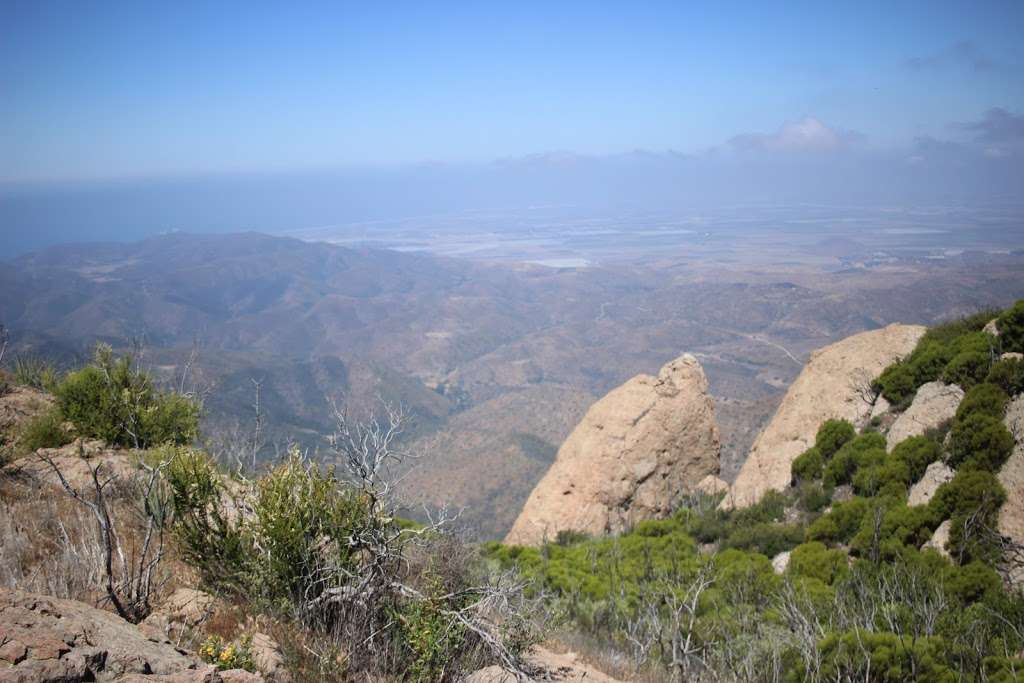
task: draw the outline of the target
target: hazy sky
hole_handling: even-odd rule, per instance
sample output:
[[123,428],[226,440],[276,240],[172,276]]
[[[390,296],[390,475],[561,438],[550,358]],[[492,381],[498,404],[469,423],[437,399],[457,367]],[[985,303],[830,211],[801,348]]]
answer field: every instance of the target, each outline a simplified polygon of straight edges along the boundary
[[638,149],[700,151],[725,143],[763,145],[855,139],[868,148],[885,149],[912,144],[912,140],[1021,139],[1024,122],[1024,2],[710,2],[334,2],[58,2],[6,0],[0,20],[0,181],[96,178],[436,161],[479,161],[551,150],[606,154]]

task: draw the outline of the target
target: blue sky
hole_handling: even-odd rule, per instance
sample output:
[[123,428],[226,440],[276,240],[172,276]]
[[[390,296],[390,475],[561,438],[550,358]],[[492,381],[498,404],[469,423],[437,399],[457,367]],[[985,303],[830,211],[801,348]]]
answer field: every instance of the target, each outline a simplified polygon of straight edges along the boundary
[[702,153],[738,136],[776,135],[789,122],[814,121],[873,150],[899,148],[919,138],[954,141],[984,138],[987,112],[1001,110],[1011,131],[1018,131],[1024,109],[1024,2],[687,3],[683,2],[389,2],[385,3],[57,2],[7,0],[0,23],[0,181],[88,179],[397,164],[426,161],[477,162],[555,150],[601,155],[644,149]]

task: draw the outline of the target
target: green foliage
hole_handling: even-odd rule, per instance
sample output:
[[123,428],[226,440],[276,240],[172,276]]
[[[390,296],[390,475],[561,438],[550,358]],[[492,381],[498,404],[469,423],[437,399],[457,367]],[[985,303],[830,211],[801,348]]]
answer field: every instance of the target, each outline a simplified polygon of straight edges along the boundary
[[207,638],[199,647],[198,651],[199,657],[208,663],[213,664],[221,671],[241,669],[254,673],[257,669],[251,648],[252,636],[245,636],[237,642],[228,643],[218,636],[214,635]]
[[992,349],[993,339],[981,331],[988,320],[983,320],[986,316],[990,318],[996,314],[992,311],[983,311],[971,316],[932,327],[923,336],[910,356],[887,367],[873,383],[873,387],[898,408],[907,407],[920,386],[938,379],[948,372],[950,377],[971,383],[981,381],[985,373],[976,369],[978,356],[965,356],[953,362],[961,353],[985,353],[985,372]]
[[844,445],[850,441],[856,436],[856,432],[852,424],[845,420],[829,419],[820,426],[816,435],[815,446],[820,453],[822,458],[826,460],[830,458]]
[[869,506],[867,499],[860,497],[855,497],[847,501],[838,503],[827,513],[810,525],[807,535],[808,539],[831,544],[848,543],[860,528]]
[[[272,604],[314,599],[327,587],[318,585],[320,578],[316,571],[319,563],[327,563],[343,571],[352,569],[351,545],[346,541],[351,531],[375,523],[353,489],[340,486],[332,471],[324,471],[293,453],[288,459],[258,481],[252,503],[252,518],[247,525],[253,547],[248,562],[248,587]],[[325,539],[332,541],[325,547]]]
[[840,550],[830,550],[821,542],[813,541],[800,545],[793,549],[786,572],[795,576],[818,579],[824,583],[831,585],[839,578],[844,575],[847,568],[847,558],[846,553]]
[[162,393],[156,390],[150,376],[134,367],[130,355],[115,359],[109,346],[99,345],[92,364],[69,374],[57,386],[54,391],[62,416],[74,424],[79,434],[101,439],[111,444],[146,448],[166,443],[183,444],[193,441],[198,435],[199,407],[192,399],[173,393]]
[[51,391],[57,383],[58,375],[54,367],[43,359],[35,357],[20,357],[15,360],[13,372],[15,382],[21,385],[41,390]]
[[1003,349],[1006,352],[1024,352],[1024,300],[1018,300],[1012,307],[999,316],[997,324]]
[[969,389],[957,409],[956,419],[961,420],[972,414],[981,414],[1000,419],[1003,417],[1009,398],[1005,391],[996,384],[988,383],[983,383]]
[[963,565],[976,559],[992,563],[999,558],[1001,551],[999,540],[990,532],[997,527],[999,509],[1006,499],[1006,492],[994,474],[984,470],[962,470],[957,472],[953,479],[939,487],[929,505],[935,519],[949,519],[951,523],[948,548],[953,556]]
[[819,646],[821,661],[820,680],[853,681],[866,681],[870,683],[952,683],[957,680],[955,672],[945,661],[946,645],[943,639],[936,637],[923,637],[908,641],[895,633],[851,631],[830,633],[823,638]]
[[451,663],[454,654],[462,647],[466,632],[465,626],[459,624],[453,627],[443,611],[452,607],[447,600],[440,597],[444,587],[436,581],[430,595],[424,600],[414,601],[392,609],[392,614],[398,626],[398,642],[409,651],[410,664],[407,669],[404,680],[420,683],[432,683],[443,679],[445,670]]
[[942,375],[942,380],[949,384],[956,384],[968,390],[986,377],[989,371],[991,358],[988,353],[977,351],[964,351],[957,354],[946,366]]
[[854,474],[859,467],[865,467],[883,462],[885,457],[885,437],[875,432],[869,432],[860,435],[844,444],[833,456],[824,468],[823,481],[826,488],[832,488],[836,486],[851,483]]
[[793,482],[807,482],[816,480],[821,478],[823,473],[824,460],[820,450],[816,447],[811,447],[795,458],[791,466],[791,474]]
[[924,435],[906,439],[895,446],[891,455],[891,459],[903,462],[907,468],[909,476],[908,484],[917,482],[924,474],[929,464],[940,459],[942,452],[940,444]]
[[895,406],[900,407],[908,404],[919,386],[911,369],[906,363],[899,362],[886,368],[882,373],[873,383],[873,388]]
[[71,442],[72,438],[64,428],[60,413],[54,408],[32,418],[23,425],[18,440],[18,445],[22,451],[33,452],[41,448],[56,448]]
[[752,526],[743,526],[732,531],[722,544],[722,548],[732,548],[754,552],[770,557],[784,551],[789,550],[802,542],[805,536],[805,530],[803,526],[796,524],[759,523]]
[[229,508],[237,509],[237,504],[225,489],[225,479],[205,453],[193,448],[166,446],[151,453],[150,458],[155,462],[166,462],[164,477],[170,489],[174,515],[173,531],[182,557],[198,571],[202,584],[215,591],[244,592],[247,584],[247,564],[251,558],[252,535],[232,521]]
[[806,513],[815,513],[819,512],[828,506],[831,502],[831,494],[823,488],[820,483],[808,481],[804,482],[797,486],[796,491],[796,504],[799,509]]
[[858,495],[873,496],[883,491],[890,495],[904,496],[908,486],[912,481],[910,468],[906,462],[900,458],[894,456],[886,457],[883,451],[866,451],[862,456],[873,456],[872,460],[863,465],[858,467],[852,481],[854,490]]
[[997,471],[1011,454],[1014,442],[1012,436],[1000,419],[981,413],[972,413],[961,419],[957,419],[951,432],[950,439],[949,462],[952,467],[959,468],[981,469],[993,472]]
[[1009,396],[1016,396],[1024,391],[1024,360],[1013,358],[1006,358],[993,364],[984,382],[997,385]]
[[930,539],[935,529],[940,522],[934,510],[928,506],[908,506],[903,502],[881,499],[876,499],[863,518],[860,529],[851,541],[851,553],[876,560],[892,560],[900,555],[907,546],[918,548]]

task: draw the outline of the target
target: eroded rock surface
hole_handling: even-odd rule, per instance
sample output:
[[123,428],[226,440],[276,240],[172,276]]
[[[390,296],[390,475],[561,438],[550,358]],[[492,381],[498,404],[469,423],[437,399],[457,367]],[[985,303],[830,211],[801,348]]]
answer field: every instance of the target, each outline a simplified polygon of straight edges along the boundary
[[719,471],[720,439],[706,377],[698,361],[689,353],[665,365],[656,377],[641,375],[633,378],[595,403],[562,445],[551,468],[535,488],[505,541],[512,544],[537,545],[565,530],[596,534],[620,532],[636,521],[668,515],[679,496],[693,491],[702,479]]
[[911,487],[908,498],[908,505],[912,506],[928,504],[940,486],[953,478],[955,472],[942,462],[933,462],[927,468],[922,478]]
[[221,674],[195,657],[176,649],[166,642],[155,642],[147,638],[140,629],[115,615],[76,601],[53,598],[0,587],[0,682],[41,681],[75,683],[82,681],[152,681],[156,680],[185,682],[204,681],[215,683],[222,680]]
[[756,502],[769,490],[783,490],[790,482],[792,460],[813,444],[819,426],[828,419],[846,419],[855,424],[865,423],[873,408],[869,384],[889,364],[909,354],[925,331],[924,326],[893,324],[884,328],[854,335],[815,352],[801,373],[788,390],[773,418],[757,439],[730,492],[722,504],[724,508],[748,506]]
[[912,403],[893,423],[887,434],[887,448],[890,452],[895,446],[905,439],[922,435],[928,430],[937,428],[945,422],[953,418],[960,403],[964,396],[964,391],[958,385],[945,384],[939,380],[922,385],[915,395]]
[[999,523],[999,532],[1019,544],[1024,544],[1024,393],[1014,398],[1007,407],[1004,423],[1015,439],[1015,446],[1010,456],[999,472],[998,477],[1007,494],[1007,498],[1000,510]]

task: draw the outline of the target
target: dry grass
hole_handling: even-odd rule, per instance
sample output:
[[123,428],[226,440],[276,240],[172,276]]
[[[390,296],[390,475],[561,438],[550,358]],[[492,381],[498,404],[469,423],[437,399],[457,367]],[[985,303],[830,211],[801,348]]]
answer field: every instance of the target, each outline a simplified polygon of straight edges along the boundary
[[[103,555],[99,529],[91,512],[57,488],[24,474],[7,472],[0,474],[0,572],[0,586],[80,601],[104,608],[108,607],[104,585]],[[131,485],[123,484],[118,488],[122,495],[113,501],[113,512],[126,558],[130,562],[141,541],[140,517],[131,504]],[[176,588],[187,575],[175,560],[165,561],[161,571],[161,594]]]

